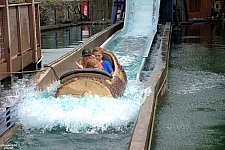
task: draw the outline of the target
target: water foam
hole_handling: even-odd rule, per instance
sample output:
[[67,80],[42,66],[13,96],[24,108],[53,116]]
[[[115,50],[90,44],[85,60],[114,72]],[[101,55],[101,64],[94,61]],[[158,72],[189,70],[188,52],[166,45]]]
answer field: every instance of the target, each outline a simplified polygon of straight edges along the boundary
[[37,91],[35,87],[24,88],[22,95],[19,95],[20,99],[20,102],[18,106],[18,111],[19,123],[25,130],[36,129],[47,130],[51,130],[57,126],[61,128],[66,128],[67,131],[75,133],[83,132],[104,131],[110,128],[114,128],[119,131],[121,126],[125,127],[134,122],[139,111],[140,106],[142,102],[142,96],[143,89],[140,83],[133,80],[129,81],[123,97],[117,99],[108,97],[103,97],[96,95],[88,95],[79,98],[68,95],[62,96],[55,99],[54,94],[56,87],[57,83],[55,83],[49,87],[48,91]]

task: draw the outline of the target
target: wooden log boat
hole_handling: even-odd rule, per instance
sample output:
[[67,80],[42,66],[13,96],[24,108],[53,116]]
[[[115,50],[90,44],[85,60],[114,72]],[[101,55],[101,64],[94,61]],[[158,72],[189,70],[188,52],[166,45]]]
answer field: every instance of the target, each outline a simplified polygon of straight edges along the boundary
[[57,90],[55,96],[56,97],[63,95],[67,95],[69,94],[75,96],[83,96],[87,94],[91,94],[103,96],[108,96],[117,98],[123,95],[127,81],[126,73],[125,72],[123,68],[119,63],[117,59],[113,53],[105,49],[103,59],[108,60],[111,64],[113,68],[114,72],[113,75],[103,70],[92,68],[78,69],[72,70],[64,74],[60,77],[60,84],[57,88]]

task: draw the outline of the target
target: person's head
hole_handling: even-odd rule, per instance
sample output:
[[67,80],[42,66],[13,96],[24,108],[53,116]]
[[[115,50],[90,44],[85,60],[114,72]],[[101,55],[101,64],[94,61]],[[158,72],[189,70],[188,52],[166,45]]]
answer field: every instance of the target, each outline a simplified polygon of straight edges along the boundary
[[85,62],[89,62],[88,61],[90,58],[92,54],[90,49],[83,49],[82,52],[83,61]]
[[104,49],[100,47],[95,47],[92,51],[92,53],[99,62],[101,62],[104,52]]
[[87,68],[97,68],[98,70],[98,61],[95,59],[90,59],[87,63]]

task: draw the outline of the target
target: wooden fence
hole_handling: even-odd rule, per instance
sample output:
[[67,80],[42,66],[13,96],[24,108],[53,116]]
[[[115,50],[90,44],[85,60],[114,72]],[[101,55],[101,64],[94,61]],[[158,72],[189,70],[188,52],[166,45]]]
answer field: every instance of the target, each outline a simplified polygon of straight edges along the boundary
[[40,29],[40,23],[39,3],[34,3],[34,0],[26,0],[22,3],[8,3],[8,0],[1,0],[0,3],[0,80],[1,80],[12,75],[13,72],[16,72],[21,70],[30,64],[35,64],[41,57],[41,52]]

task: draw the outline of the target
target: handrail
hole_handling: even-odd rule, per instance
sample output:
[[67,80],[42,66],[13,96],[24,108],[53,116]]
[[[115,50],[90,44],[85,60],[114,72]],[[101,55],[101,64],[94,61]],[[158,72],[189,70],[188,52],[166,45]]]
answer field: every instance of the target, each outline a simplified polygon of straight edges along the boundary
[[[7,117],[9,117],[9,114],[13,114],[16,110],[11,111],[13,112],[8,113],[9,111],[8,110],[6,111],[5,110],[4,115],[5,113],[6,112],[6,118]],[[2,123],[4,123],[2,122],[6,119],[3,118],[1,119],[0,120],[0,124]],[[1,124],[0,126],[0,130],[1,128]]]
[[[13,119],[17,120],[17,117],[16,119],[17,116],[12,116],[14,117],[8,116],[7,116],[6,120],[8,121],[4,122],[0,127],[0,129],[4,128],[6,124],[7,128],[10,124],[11,126],[11,122],[12,120],[15,121]],[[9,119],[7,120],[7,119],[8,117]]]
[[15,124],[17,120],[16,120],[12,122],[11,123],[11,124],[0,133],[0,136],[4,135],[10,128],[11,130],[11,127]]
[[15,103],[15,104],[8,108],[7,107],[5,112],[4,110],[4,112],[0,114],[0,118],[7,113],[9,112],[7,111],[9,111],[15,107],[15,105],[16,107],[18,103]]
[[3,136],[8,130],[12,128],[17,121],[18,119],[17,115],[17,111],[16,107],[18,104],[18,102],[16,103],[10,107],[8,107],[7,106],[6,111],[2,112],[0,115],[0,136]]
[[42,55],[40,59],[36,62],[36,65],[38,65],[42,60],[44,56]]

